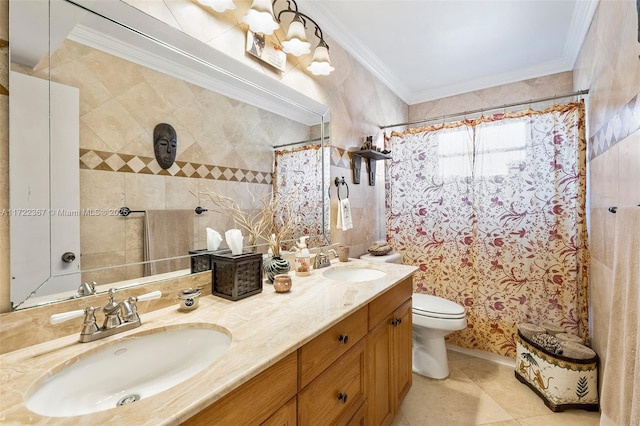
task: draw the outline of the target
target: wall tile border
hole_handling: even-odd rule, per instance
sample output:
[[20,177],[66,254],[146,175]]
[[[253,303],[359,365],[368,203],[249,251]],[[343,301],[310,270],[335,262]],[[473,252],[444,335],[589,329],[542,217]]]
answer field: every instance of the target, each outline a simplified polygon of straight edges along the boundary
[[619,142],[631,134],[640,129],[640,94],[638,94],[624,106],[599,130],[594,135],[589,138],[589,161],[600,155]]
[[228,181],[243,182],[255,184],[272,184],[273,177],[271,172],[256,171],[236,168],[181,161],[175,161],[171,168],[165,170],[159,166],[155,158],[142,156],[86,149],[80,149],[80,169],[96,170],[128,173],[157,175]]

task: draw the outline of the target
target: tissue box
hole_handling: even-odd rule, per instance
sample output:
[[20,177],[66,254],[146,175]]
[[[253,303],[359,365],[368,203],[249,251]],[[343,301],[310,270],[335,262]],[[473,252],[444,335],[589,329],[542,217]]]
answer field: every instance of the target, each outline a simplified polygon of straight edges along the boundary
[[598,355],[590,359],[574,359],[551,353],[539,347],[519,332],[516,338],[517,353],[516,358],[515,375],[518,380],[528,386],[542,399],[549,409],[555,412],[573,408],[578,408],[590,411],[598,411],[599,407],[598,392]]
[[231,253],[217,254],[211,254],[212,286],[212,294],[234,301],[262,292],[262,268],[263,258],[261,253],[246,252],[238,255],[232,255]]
[[205,249],[203,250],[193,250],[188,252],[191,256],[191,273],[196,273],[211,270],[211,259],[210,255],[214,252],[211,252]]

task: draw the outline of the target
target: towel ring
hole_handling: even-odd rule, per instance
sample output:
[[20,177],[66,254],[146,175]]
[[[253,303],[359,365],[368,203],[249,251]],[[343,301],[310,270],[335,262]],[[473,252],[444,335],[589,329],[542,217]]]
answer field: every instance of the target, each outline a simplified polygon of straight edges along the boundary
[[349,189],[348,185],[345,180],[344,175],[341,179],[337,177],[336,177],[334,181],[337,188],[338,201],[343,199],[340,196],[340,186],[343,185],[346,187],[347,194],[346,198],[350,197],[349,196]]

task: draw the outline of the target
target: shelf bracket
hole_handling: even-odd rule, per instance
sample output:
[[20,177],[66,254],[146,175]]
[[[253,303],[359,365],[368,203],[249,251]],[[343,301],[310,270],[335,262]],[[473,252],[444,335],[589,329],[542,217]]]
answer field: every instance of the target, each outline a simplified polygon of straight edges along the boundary
[[351,160],[353,176],[353,183],[356,184],[360,184],[361,166],[361,162],[362,158],[360,155],[352,154],[351,155]]
[[360,174],[362,158],[365,160],[367,170],[369,185],[375,187],[376,163],[379,160],[385,160],[393,158],[387,152],[383,153],[378,151],[368,149],[366,150],[355,151],[350,153],[353,173],[353,184],[360,184]]

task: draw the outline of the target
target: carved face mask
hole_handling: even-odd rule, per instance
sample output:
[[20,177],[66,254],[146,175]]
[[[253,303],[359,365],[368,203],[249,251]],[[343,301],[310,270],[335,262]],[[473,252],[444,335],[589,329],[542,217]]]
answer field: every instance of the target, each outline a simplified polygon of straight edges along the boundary
[[175,160],[177,151],[177,135],[175,130],[171,125],[164,123],[159,123],[154,129],[154,149],[155,157],[159,165],[164,169],[169,169],[173,164]]

